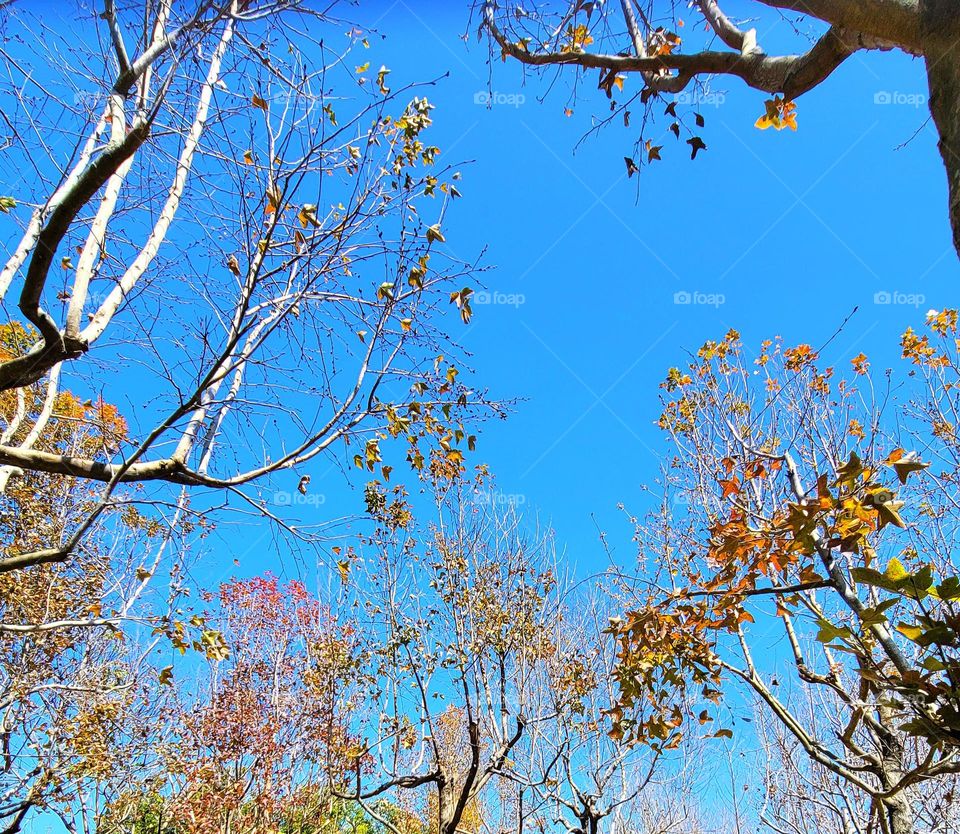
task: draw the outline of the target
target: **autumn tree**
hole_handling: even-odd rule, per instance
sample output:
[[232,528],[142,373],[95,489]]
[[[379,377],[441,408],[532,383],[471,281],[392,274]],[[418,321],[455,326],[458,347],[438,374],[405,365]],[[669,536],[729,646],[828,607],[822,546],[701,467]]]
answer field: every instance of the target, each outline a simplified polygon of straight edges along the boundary
[[[189,525],[148,522],[131,505],[119,503],[101,517],[68,564],[41,564],[30,570],[0,573],[0,741],[3,765],[0,769],[0,825],[5,832],[16,832],[30,814],[41,810],[61,816],[70,831],[81,825],[82,808],[77,796],[96,797],[95,804],[111,794],[114,772],[146,752],[154,737],[143,730],[151,710],[151,686],[156,674],[145,658],[159,637],[152,633],[179,594],[152,596],[147,582],[169,546]],[[114,406],[101,400],[84,402],[68,390],[59,389],[55,375],[48,380],[0,394],[0,416],[6,428],[2,441],[41,453],[94,458],[115,452],[126,439],[127,425]],[[0,468],[0,545],[5,555],[34,549],[44,542],[58,541],[99,502],[99,491],[84,479]],[[32,336],[17,325],[0,327],[0,349],[7,358]],[[144,598],[150,598],[151,617],[143,609]]]
[[209,653],[198,676],[187,663],[161,670],[156,686],[169,692],[167,716],[157,723],[152,763],[127,780],[128,790],[100,812],[105,826],[161,818],[175,834],[251,833],[315,819],[317,832],[340,831],[332,823],[353,808],[372,830],[403,834],[482,832],[512,817],[512,795],[502,807],[495,790],[514,766],[510,756],[531,728],[561,720],[595,684],[556,638],[560,603],[550,548],[540,536],[526,536],[517,517],[503,518],[475,498],[487,482],[482,472],[474,482],[435,449],[425,496],[414,502],[401,487],[373,481],[366,497],[377,526],[372,535],[335,546],[335,562],[313,593],[303,583],[266,576],[230,581],[204,598],[195,616],[222,639],[222,653]]
[[[960,10],[949,0],[759,0],[733,8],[715,0],[697,0],[688,4],[650,0],[622,0],[612,3],[572,0],[549,4],[484,2],[475,3],[482,29],[489,34],[495,54],[533,68],[570,67],[578,79],[592,75],[611,100],[610,117],[635,125],[642,156],[625,158],[629,174],[665,153],[652,127],[652,115],[666,115],[677,140],[683,136],[693,156],[707,147],[701,132],[705,120],[695,107],[681,106],[673,96],[716,76],[734,77],[769,96],[756,126],[796,129],[796,99],[825,82],[841,64],[862,50],[900,51],[924,60],[929,87],[929,109],[939,136],[939,150],[946,170],[949,193],[949,216],[955,247],[960,254],[960,107]],[[767,54],[752,23],[771,11],[792,23],[796,32],[815,32],[807,43],[798,35],[798,54]],[[629,108],[643,106],[644,114],[631,120]]]
[[[190,619],[216,630],[219,650],[208,652],[205,664],[186,662],[160,669],[154,681],[155,698],[162,704],[150,729],[150,756],[139,762],[128,759],[117,761],[118,780],[124,787],[91,811],[98,832],[150,834],[160,830],[169,834],[257,834],[264,831],[305,834],[375,834],[384,830],[360,805],[338,798],[331,789],[330,772],[342,772],[347,762],[334,763],[357,740],[349,732],[351,713],[335,698],[360,673],[356,655],[359,642],[350,626],[342,626],[302,582],[264,575],[224,582],[217,590],[202,593],[201,605]],[[423,826],[401,808],[382,801],[377,812],[396,822],[407,818],[413,833]]]
[[[391,433],[409,442],[411,464],[418,466],[428,447],[456,448],[461,412],[480,398],[461,385],[435,315],[439,304],[467,320],[469,296],[457,279],[471,269],[446,253],[441,223],[460,174],[439,162],[440,150],[428,139],[433,108],[421,89],[393,82],[364,32],[339,17],[337,3],[315,12],[305,3],[282,0],[119,4],[106,0],[62,34],[18,3],[6,11],[3,59],[11,70],[0,93],[9,136],[2,160],[6,190],[0,198],[9,253],[0,270],[0,294],[16,300],[20,340],[0,361],[0,389],[21,398],[32,385],[100,391],[109,402],[124,402],[128,429],[120,439],[83,454],[34,447],[28,420],[2,434],[0,464],[5,472],[42,473],[95,482],[100,493],[85,516],[72,519],[59,536],[21,542],[0,561],[2,574],[73,558],[104,512],[117,505],[120,485],[137,483],[140,509],[175,504],[183,487],[215,507],[220,494],[281,522],[284,509],[266,500],[254,484],[282,472],[287,495],[309,483],[311,462],[349,444],[358,466],[373,469],[380,460],[379,441]],[[310,534],[287,523],[286,533],[307,541]],[[36,143],[44,135],[58,136],[56,143]],[[33,62],[45,68],[39,83]]]
[[195,623],[203,619],[219,648],[209,653],[205,674],[189,664],[162,669],[160,682],[170,693],[164,721],[168,729],[155,737],[154,770],[147,769],[127,791],[123,802],[114,802],[107,811],[111,819],[142,813],[144,796],[156,795],[156,808],[175,830],[194,833],[227,831],[254,832],[300,817],[334,818],[338,811],[322,777],[330,728],[335,724],[328,692],[330,678],[342,679],[350,672],[352,651],[349,630],[339,628],[300,581],[282,582],[271,575],[227,582],[214,592],[204,594],[204,609],[191,617]]
[[[782,834],[849,834],[883,829],[883,819],[879,817],[871,797],[863,792],[851,790],[844,779],[811,758],[793,734],[759,703],[752,712],[758,748],[752,759],[760,764],[742,773],[744,784],[753,790],[745,793],[746,809],[755,813],[758,823],[768,830]],[[945,775],[923,783],[915,807],[917,830],[938,834],[955,834],[957,828],[958,776]],[[815,690],[808,688],[785,696],[790,711],[800,716],[807,725],[822,727],[819,732],[828,734],[835,715],[828,712],[828,721],[823,720],[823,710],[833,706]]]
[[558,614],[557,579],[548,542],[534,534],[526,534],[514,513],[504,517],[475,497],[486,489],[487,477],[482,470],[474,479],[446,466],[433,467],[428,494],[436,498],[436,507],[428,522],[417,522],[410,499],[401,488],[373,481],[367,489],[368,506],[379,525],[369,542],[339,555],[343,580],[361,612],[356,634],[363,635],[361,669],[354,685],[342,694],[355,718],[352,768],[334,778],[338,795],[357,803],[394,834],[402,830],[379,812],[376,801],[388,797],[398,804],[414,802],[434,834],[481,830],[488,795],[528,729],[557,715],[538,685],[544,667],[557,657],[552,628]]
[[[903,361],[884,381],[861,353],[844,370],[824,365],[816,348],[767,342],[751,356],[735,331],[703,346],[688,367],[671,369],[663,385],[664,409],[660,421],[677,452],[664,474],[661,509],[637,527],[643,570],[632,609],[610,625],[621,652],[616,674],[621,694],[612,712],[620,737],[668,747],[693,726],[720,737],[733,735],[729,684],[742,683],[817,767],[866,800],[873,825],[896,834],[914,832],[917,810],[931,783],[960,771],[957,603],[960,587],[953,549],[958,519],[954,488],[957,478],[957,313],[930,312],[923,335],[908,328],[901,341]],[[813,690],[817,709],[793,709],[789,695],[794,688]],[[781,631],[783,649],[772,653],[766,648],[771,629]]]
[[497,819],[509,822],[509,830],[555,830],[575,834],[620,834],[631,831],[694,830],[704,815],[691,779],[705,777],[708,769],[697,759],[695,747],[688,745],[670,755],[643,745],[625,745],[612,736],[608,708],[616,697],[614,678],[615,646],[603,632],[619,601],[608,589],[617,585],[613,577],[602,573],[565,592],[563,610],[554,630],[555,658],[548,666],[541,685],[555,718],[533,724],[510,757],[510,767],[503,770],[504,811]]

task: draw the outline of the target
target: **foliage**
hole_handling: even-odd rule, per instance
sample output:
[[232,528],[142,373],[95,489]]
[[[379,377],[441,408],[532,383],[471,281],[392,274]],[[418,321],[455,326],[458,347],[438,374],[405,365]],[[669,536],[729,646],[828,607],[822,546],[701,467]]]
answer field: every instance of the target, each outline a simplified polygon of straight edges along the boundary
[[[960,643],[957,636],[960,590],[951,551],[960,520],[953,494],[959,476],[955,420],[960,363],[957,351],[957,312],[929,312],[926,335],[906,331],[900,343],[908,378],[919,382],[903,400],[875,392],[866,356],[854,357],[846,374],[820,364],[818,349],[765,341],[752,363],[735,330],[703,346],[686,369],[671,369],[663,383],[664,407],[660,422],[678,451],[664,477],[665,496],[660,510],[638,526],[637,539],[648,574],[631,610],[610,624],[617,643],[619,699],[611,711],[617,737],[661,747],[675,746],[689,725],[710,725],[713,737],[733,737],[720,715],[730,679],[746,684],[814,760],[882,804],[894,804],[915,782],[955,770],[960,738]],[[791,660],[798,681],[830,697],[837,730],[797,718],[777,692],[783,681],[782,665],[760,651],[764,634],[776,626],[787,638],[781,661]]]

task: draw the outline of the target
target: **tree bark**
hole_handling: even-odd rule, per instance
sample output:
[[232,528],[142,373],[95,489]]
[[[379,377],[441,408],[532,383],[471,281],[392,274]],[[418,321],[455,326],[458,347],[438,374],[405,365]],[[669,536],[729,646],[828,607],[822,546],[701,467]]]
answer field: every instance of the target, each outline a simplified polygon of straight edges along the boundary
[[949,218],[955,248],[960,257],[960,7],[955,0],[920,0],[920,8],[924,55],[929,87],[929,108],[939,135],[938,145],[947,174]]
[[884,791],[889,794],[881,803],[879,811],[886,816],[886,830],[891,834],[915,834],[915,816],[912,801],[913,788],[909,787],[896,789],[903,781],[905,770],[905,754],[903,737],[896,727],[896,719],[890,707],[881,705],[878,709],[877,716],[884,730],[875,734],[880,754],[881,766],[878,775]]
[[890,834],[915,834],[914,815],[908,799],[902,792],[894,799],[888,800],[884,805]]

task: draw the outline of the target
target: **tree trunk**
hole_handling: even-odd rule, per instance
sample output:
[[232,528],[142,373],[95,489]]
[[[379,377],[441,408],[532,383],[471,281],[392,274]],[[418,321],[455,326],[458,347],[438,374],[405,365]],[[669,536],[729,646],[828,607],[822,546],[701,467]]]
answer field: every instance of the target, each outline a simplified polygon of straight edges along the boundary
[[897,719],[891,707],[881,704],[876,708],[880,726],[873,734],[880,752],[881,766],[877,775],[884,791],[890,795],[882,802],[879,809],[886,819],[885,830],[892,834],[915,834],[915,816],[913,804],[913,788],[894,790],[902,781],[906,770],[905,761],[904,737],[897,727]]
[[929,108],[939,135],[939,148],[947,174],[949,198],[949,216],[955,249],[960,257],[960,4],[955,0],[919,0],[923,46],[929,89]]
[[914,812],[908,797],[905,792],[901,792],[891,799],[884,803],[883,810],[886,814],[889,834],[915,834],[914,819]]

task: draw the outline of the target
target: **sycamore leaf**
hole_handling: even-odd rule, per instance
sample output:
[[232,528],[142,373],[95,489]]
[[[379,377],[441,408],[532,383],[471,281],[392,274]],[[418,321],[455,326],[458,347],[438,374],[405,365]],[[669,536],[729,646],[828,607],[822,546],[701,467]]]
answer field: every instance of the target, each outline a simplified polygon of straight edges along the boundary
[[946,601],[952,601],[960,598],[960,577],[953,576],[944,579],[942,583],[936,587],[936,596],[940,599]]
[[633,176],[639,170],[638,167],[632,158],[624,156],[624,160],[628,176],[628,178]]
[[267,199],[267,204],[265,208],[265,214],[269,215],[276,212],[279,208],[282,199],[282,195],[280,190],[275,182],[268,187],[266,195]]
[[878,516],[878,529],[883,529],[886,525],[891,524],[904,530],[907,525],[898,512],[904,507],[904,501],[889,501],[875,506]]
[[253,106],[262,110],[265,112],[269,109],[266,101],[260,96],[256,94],[254,94],[251,100]]
[[319,227],[319,223],[316,216],[317,206],[312,204],[304,204],[298,213],[297,218],[303,228],[305,228],[311,223],[314,227]]
[[904,578],[908,575],[908,572],[900,561],[900,560],[893,556],[889,561],[884,574],[886,578],[895,582]]
[[901,484],[906,484],[908,478],[911,473],[921,471],[929,467],[930,463],[921,462],[917,453],[913,451],[903,455],[896,461],[892,465],[896,473]]
[[776,98],[764,101],[765,113],[755,123],[755,127],[762,130],[772,127],[779,131],[788,128],[797,131],[796,112],[796,104],[792,101],[776,96]]
[[901,623],[896,626],[896,630],[912,641],[916,642],[923,634],[924,630],[920,627],[910,625],[905,623]]
[[646,144],[647,156],[647,161],[650,162],[654,160],[661,160],[660,150],[662,150],[662,146],[653,146],[651,141],[647,140]]
[[445,238],[441,232],[439,223],[428,228],[426,232],[426,237],[429,242],[436,242],[445,243]]
[[824,619],[818,619],[819,631],[816,637],[817,641],[826,644],[838,639],[845,640],[851,636],[849,628],[842,626],[837,626]]
[[851,452],[847,462],[837,470],[837,476],[836,484],[848,483],[852,486],[857,479],[865,471],[862,462],[856,452]]
[[695,159],[699,151],[707,149],[707,146],[699,136],[695,136],[687,140],[687,144],[691,145],[691,159]]
[[386,76],[391,72],[386,66],[381,66],[377,75],[377,83],[380,93],[385,96],[389,94],[390,88],[386,86],[385,81]]

